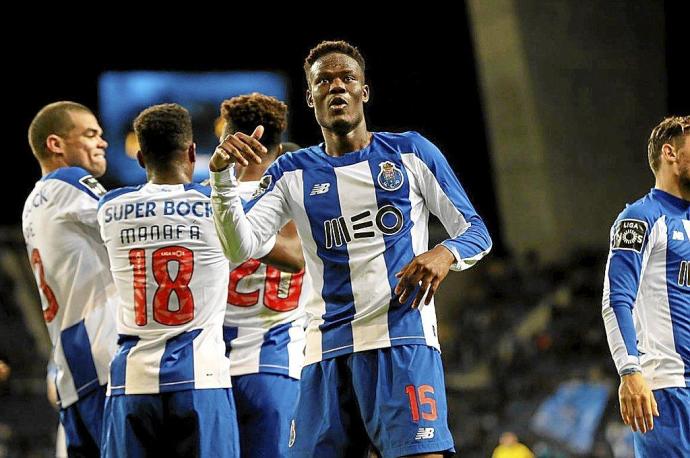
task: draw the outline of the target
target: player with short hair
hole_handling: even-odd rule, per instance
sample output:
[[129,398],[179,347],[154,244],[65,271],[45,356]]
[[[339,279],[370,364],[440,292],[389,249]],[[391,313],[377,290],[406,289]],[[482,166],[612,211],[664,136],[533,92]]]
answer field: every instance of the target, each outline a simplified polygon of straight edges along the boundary
[[[299,391],[299,380],[304,357],[304,308],[301,300],[304,276],[302,251],[293,221],[289,223],[280,231],[276,246],[263,261],[273,265],[264,264],[255,259],[231,265],[224,333],[232,377],[233,393],[236,404],[242,457],[274,457],[287,456],[290,422],[293,417]],[[262,142],[268,151],[261,164],[251,162],[240,171],[239,191],[242,199],[248,200],[256,193],[260,192],[266,169],[284,151],[280,139],[287,126],[287,106],[276,98],[257,93],[232,97],[221,104],[221,115],[225,121],[224,136],[238,132],[249,134],[260,124],[264,127]],[[283,254],[293,254],[292,266],[286,261],[276,263],[274,250],[281,250]]]
[[634,432],[635,456],[646,457],[690,457],[690,116],[672,116],[664,119],[653,129],[648,142],[648,159],[655,178],[655,187],[646,195],[624,209],[611,227],[611,245],[605,273],[602,313],[612,356],[621,379],[619,394],[621,416]]
[[[365,63],[359,51],[347,42],[328,42],[317,45],[306,58],[307,100],[323,133],[324,143],[281,156],[268,168],[263,189],[243,207],[232,163],[260,162],[263,149],[253,142],[246,146],[230,135],[216,150],[210,162],[214,220],[227,253],[236,263],[251,257],[289,218],[296,222],[313,291],[305,305],[307,320],[305,366],[302,373],[298,406],[290,437],[290,455],[298,457],[362,457],[371,441],[383,458],[415,455],[429,457],[452,453],[455,447],[447,423],[447,407],[433,296],[450,269],[461,270],[472,266],[490,251],[492,240],[441,151],[417,132],[393,133],[368,131],[362,109],[370,94],[364,77]],[[437,215],[451,236],[428,251],[428,212]],[[260,138],[260,128],[252,137]]]
[[111,363],[103,429],[102,454],[106,457],[172,456],[202,456],[239,457],[239,445],[234,403],[230,389],[231,383],[222,330],[226,304],[229,269],[214,227],[208,188],[191,182],[196,151],[193,139],[191,118],[187,110],[176,104],[161,104],[144,109],[134,121],[134,129],[141,149],[137,155],[140,164],[146,168],[148,182],[143,185],[112,190],[100,200],[98,216],[102,237],[107,248],[119,297],[118,318],[119,348]]
[[53,347],[53,360],[61,423],[65,429],[67,448],[70,456],[99,456],[102,416],[109,362],[116,349],[115,310],[116,293],[111,274],[107,254],[99,234],[96,217],[98,199],[106,192],[97,179],[105,173],[107,144],[100,126],[92,111],[82,104],[69,101],[61,101],[46,105],[37,113],[30,125],[28,135],[32,151],[41,167],[42,177],[28,197],[23,209],[23,232],[30,262],[35,274],[44,316]]

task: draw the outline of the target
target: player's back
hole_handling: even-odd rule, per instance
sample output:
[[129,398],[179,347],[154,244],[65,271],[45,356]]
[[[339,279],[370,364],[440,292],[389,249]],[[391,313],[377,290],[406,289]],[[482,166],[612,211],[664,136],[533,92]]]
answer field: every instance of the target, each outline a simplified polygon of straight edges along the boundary
[[110,272],[107,254],[99,235],[96,218],[98,198],[106,192],[89,173],[79,167],[64,167],[44,176],[35,186],[25,203],[23,214],[23,230],[30,262],[36,277],[45,319],[54,349],[54,359],[56,367],[56,383],[62,407],[67,407],[92,390],[107,382],[108,365],[116,348],[115,315],[115,289]]
[[148,394],[194,388],[223,388],[231,386],[222,336],[222,326],[227,297],[228,263],[224,256],[213,225],[209,189],[198,185],[160,185],[149,183],[141,186],[112,191],[101,199],[98,216],[102,236],[107,248],[119,297],[118,316],[118,332],[120,336],[120,347],[111,365],[109,390],[111,394]]

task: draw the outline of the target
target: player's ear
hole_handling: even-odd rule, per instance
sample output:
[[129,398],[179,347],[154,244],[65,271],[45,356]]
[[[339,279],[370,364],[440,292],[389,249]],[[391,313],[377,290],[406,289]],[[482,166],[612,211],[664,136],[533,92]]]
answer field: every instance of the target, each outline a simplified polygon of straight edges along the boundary
[[46,147],[49,152],[54,153],[62,153],[63,149],[63,141],[61,137],[56,134],[50,134],[46,139]]
[[365,84],[362,88],[362,99],[364,103],[367,103],[369,99],[369,86]]
[[145,168],[145,164],[143,154],[140,149],[137,152],[137,160],[139,164],[142,168]]
[[669,143],[662,144],[661,153],[661,157],[665,160],[669,162],[676,162],[677,158],[677,151],[675,147]]
[[313,97],[311,91],[308,89],[307,88],[306,95],[306,102],[309,107],[312,108],[314,107]]
[[196,162],[196,144],[192,143],[189,147],[187,152],[189,160],[192,164]]

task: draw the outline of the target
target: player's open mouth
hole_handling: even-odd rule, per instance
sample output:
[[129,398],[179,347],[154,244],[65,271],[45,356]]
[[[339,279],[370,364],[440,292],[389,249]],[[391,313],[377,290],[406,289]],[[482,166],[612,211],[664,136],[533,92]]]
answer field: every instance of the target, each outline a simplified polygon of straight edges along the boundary
[[340,97],[334,97],[329,103],[329,108],[336,109],[343,109],[347,104],[346,100]]

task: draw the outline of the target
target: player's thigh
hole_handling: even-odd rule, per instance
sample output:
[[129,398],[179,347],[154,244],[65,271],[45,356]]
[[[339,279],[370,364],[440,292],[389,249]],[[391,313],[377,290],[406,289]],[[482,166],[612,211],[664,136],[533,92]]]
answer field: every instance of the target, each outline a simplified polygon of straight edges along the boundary
[[163,403],[160,395],[118,395],[106,397],[103,419],[101,442],[101,456],[109,458],[130,457],[134,458],[148,456],[160,448],[160,439],[164,414]]
[[239,456],[239,440],[234,399],[230,388],[218,388],[216,389],[196,389],[167,393],[165,427],[165,435],[170,438],[169,447],[170,452],[176,456],[208,456],[234,458]]
[[294,416],[299,389],[299,381],[284,375],[268,373],[259,373],[233,377],[233,393],[236,405],[242,457],[277,457],[286,456],[289,442],[290,427]]
[[636,457],[653,457],[662,456],[670,458],[683,457],[690,457],[690,388],[667,388],[653,391],[660,415],[659,417],[654,417],[654,429],[644,434],[640,433],[634,433],[634,444]]
[[352,388],[351,374],[346,362],[351,355],[345,355],[305,366],[302,372],[300,383],[300,389],[294,421],[291,425],[288,456],[302,458],[317,457],[330,458],[361,457],[365,454],[369,441],[357,407]]
[[436,452],[452,453],[454,449],[453,439],[447,423],[447,404],[442,364],[439,352],[431,347],[420,345],[404,345],[353,354],[352,367],[355,393],[368,434],[380,454],[385,458]]

